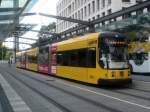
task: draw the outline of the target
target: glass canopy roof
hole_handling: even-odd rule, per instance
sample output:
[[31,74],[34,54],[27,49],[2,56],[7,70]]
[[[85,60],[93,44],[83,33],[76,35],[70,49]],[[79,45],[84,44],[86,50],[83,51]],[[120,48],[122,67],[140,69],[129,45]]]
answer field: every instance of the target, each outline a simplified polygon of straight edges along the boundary
[[32,7],[31,4],[33,5],[33,1],[34,2],[38,0],[0,0],[0,41],[2,41],[6,38],[12,35],[12,31],[13,33],[16,29],[17,27],[18,29],[19,21],[19,17],[23,12],[28,10]]

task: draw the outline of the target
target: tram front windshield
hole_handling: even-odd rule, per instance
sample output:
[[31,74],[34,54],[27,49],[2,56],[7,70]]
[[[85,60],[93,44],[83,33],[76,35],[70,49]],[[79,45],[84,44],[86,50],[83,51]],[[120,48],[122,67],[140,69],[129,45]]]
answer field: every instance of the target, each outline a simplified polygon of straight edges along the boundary
[[119,69],[128,68],[127,52],[127,47],[117,47],[113,46],[115,47],[109,47],[109,53],[106,55],[108,55],[107,57],[108,59],[107,58],[108,68],[113,69]]
[[127,49],[127,43],[125,46],[125,42],[116,40],[111,41],[107,42],[99,43],[103,46],[99,48],[99,62],[102,67],[108,69],[124,69],[129,67],[128,64],[128,58],[127,60],[128,55],[126,54],[128,54]]

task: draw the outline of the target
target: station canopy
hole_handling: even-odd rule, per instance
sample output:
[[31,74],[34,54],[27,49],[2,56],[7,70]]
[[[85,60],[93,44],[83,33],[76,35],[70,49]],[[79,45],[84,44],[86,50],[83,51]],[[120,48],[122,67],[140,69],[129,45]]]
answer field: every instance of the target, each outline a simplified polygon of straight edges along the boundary
[[[33,25],[25,25],[23,24],[19,25],[20,18],[21,19],[23,19],[18,17],[25,11],[30,9],[31,8],[31,4],[29,7],[29,3],[30,4],[32,0],[0,0],[0,41],[4,41],[7,38],[12,36],[13,32],[14,32],[19,29],[23,29],[24,31],[25,27],[27,29],[33,28]],[[20,35],[22,35],[21,33]]]

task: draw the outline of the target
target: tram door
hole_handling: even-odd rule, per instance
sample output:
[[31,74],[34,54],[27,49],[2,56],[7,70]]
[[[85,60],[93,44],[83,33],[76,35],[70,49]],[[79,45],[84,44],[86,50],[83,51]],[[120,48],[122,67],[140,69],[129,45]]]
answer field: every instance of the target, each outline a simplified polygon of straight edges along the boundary
[[50,58],[49,59],[49,73],[52,75],[56,75],[56,69],[57,59],[56,61],[57,57],[56,59],[56,53],[57,47],[55,46],[50,46],[49,49]]

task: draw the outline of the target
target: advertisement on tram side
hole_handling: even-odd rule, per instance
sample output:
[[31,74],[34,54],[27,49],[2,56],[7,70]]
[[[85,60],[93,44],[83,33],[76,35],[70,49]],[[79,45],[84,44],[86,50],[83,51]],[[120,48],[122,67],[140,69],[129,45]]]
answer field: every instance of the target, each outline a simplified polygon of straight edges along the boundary
[[46,73],[47,74],[49,70],[49,66],[48,68],[49,64],[49,46],[43,46],[39,48],[38,62],[38,71],[42,73]]

